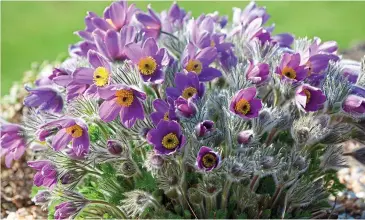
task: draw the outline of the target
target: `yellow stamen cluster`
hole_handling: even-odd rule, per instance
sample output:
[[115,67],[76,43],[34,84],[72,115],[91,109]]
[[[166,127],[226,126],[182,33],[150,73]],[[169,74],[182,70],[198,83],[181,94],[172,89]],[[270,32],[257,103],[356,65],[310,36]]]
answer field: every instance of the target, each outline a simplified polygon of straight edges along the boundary
[[188,99],[192,97],[197,93],[197,89],[193,87],[188,87],[184,89],[182,93],[182,97],[186,99]]
[[215,47],[216,44],[215,43],[213,40],[211,40],[210,45],[211,47]]
[[293,68],[289,67],[284,67],[282,70],[282,75],[287,77],[291,79],[295,79],[296,77],[296,72]]
[[305,89],[303,91],[305,94],[307,98],[306,101],[306,103],[309,103],[311,96],[311,94],[309,90]]
[[104,86],[108,83],[109,79],[109,74],[108,70],[104,67],[100,67],[96,68],[93,74],[93,78],[94,84],[100,87]]
[[152,75],[155,71],[157,67],[157,64],[154,58],[150,56],[146,57],[144,57],[139,60],[138,65],[139,72],[144,75]]
[[250,108],[251,108],[250,104],[247,100],[242,98],[243,99],[241,99],[236,103],[235,107],[235,111],[240,113],[244,115],[245,115],[250,112]]
[[175,149],[179,144],[179,140],[175,133],[170,133],[166,135],[165,135],[162,140],[162,144],[166,149],[171,150]]
[[202,70],[203,66],[202,68],[202,63],[198,60],[197,60],[191,59],[193,60],[189,60],[185,68],[187,71],[191,72],[195,72],[196,74],[200,74]]
[[115,25],[114,24],[111,19],[105,19],[107,23],[111,25],[114,29],[117,29]]
[[217,159],[215,155],[211,153],[209,153],[205,154],[202,158],[202,162],[204,167],[209,168],[213,167],[213,165],[214,167],[217,161]]
[[78,125],[72,125],[74,126],[68,127],[66,129],[66,133],[70,135],[74,138],[78,138],[82,136],[83,132],[82,128]]
[[164,115],[163,119],[166,121],[170,120],[169,119],[169,112],[166,112]]
[[116,91],[115,96],[117,97],[116,102],[120,105],[124,107],[128,107],[132,104],[134,99],[133,92],[133,91],[125,89],[121,89]]

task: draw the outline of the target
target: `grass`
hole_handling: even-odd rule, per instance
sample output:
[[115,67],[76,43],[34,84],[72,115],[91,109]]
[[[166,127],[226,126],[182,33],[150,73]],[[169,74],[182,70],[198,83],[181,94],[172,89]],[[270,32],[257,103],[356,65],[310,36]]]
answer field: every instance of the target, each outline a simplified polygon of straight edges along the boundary
[[[73,32],[84,28],[83,18],[87,11],[94,11],[100,15],[109,2],[75,2],[10,2],[1,2],[1,34],[1,90],[2,94],[7,93],[13,81],[20,80],[24,71],[28,69],[33,61],[54,60],[58,55],[67,53],[68,45],[78,41],[78,37],[72,34]],[[353,42],[364,40],[365,34],[365,13],[363,13],[365,2],[274,2],[259,2],[259,5],[266,5],[271,16],[270,22],[276,22],[276,32],[290,32],[298,36],[318,36],[325,40],[336,40],[342,49],[349,47]],[[193,12],[194,17],[204,13],[212,12],[216,10],[223,14],[231,15],[232,7],[244,7],[248,2],[236,1],[211,1],[207,2],[191,1],[178,2],[182,7]],[[172,1],[156,2],[150,1],[154,9],[160,11],[169,7]],[[145,9],[149,2],[136,2],[138,7]]]

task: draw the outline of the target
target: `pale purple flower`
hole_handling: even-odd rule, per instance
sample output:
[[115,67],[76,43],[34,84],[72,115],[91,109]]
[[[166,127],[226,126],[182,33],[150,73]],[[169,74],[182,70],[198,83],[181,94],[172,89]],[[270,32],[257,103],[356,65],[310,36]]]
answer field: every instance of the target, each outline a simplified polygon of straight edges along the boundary
[[26,143],[24,138],[22,134],[23,132],[22,128],[18,125],[9,123],[4,123],[2,122],[0,127],[1,139],[0,138],[1,154],[0,152],[1,157],[5,155],[5,163],[6,167],[10,168],[13,160],[18,160],[24,153],[26,149]]
[[311,112],[316,111],[323,107],[324,104],[326,100],[326,97],[320,89],[309,85],[307,84],[303,84],[297,88],[295,98],[296,103],[299,108],[307,112]]
[[184,97],[180,97],[175,100],[174,104],[177,110],[177,115],[183,117],[188,118],[192,117],[196,114],[198,110],[196,105],[195,102],[196,101],[195,97],[193,97],[188,99],[182,98]]
[[281,61],[278,67],[276,67],[276,73],[280,75],[282,79],[290,81],[300,81],[304,80],[307,76],[307,73],[305,69],[305,66],[300,65],[300,61],[301,61],[299,53],[294,54],[284,53],[281,59]]
[[241,144],[249,144],[251,142],[253,135],[253,131],[251,130],[246,130],[239,132],[237,139],[238,143]]
[[197,156],[196,165],[200,170],[208,171],[212,171],[214,169],[220,164],[221,160],[220,155],[216,152],[211,149],[211,148],[204,146],[200,148],[200,149]]
[[25,106],[38,108],[38,110],[43,111],[59,112],[62,111],[63,105],[63,100],[61,95],[57,90],[47,86],[41,86],[33,89],[27,86],[24,88],[30,93],[25,97],[24,102],[23,102]]
[[166,89],[166,93],[168,97],[170,97],[174,100],[181,96],[182,97],[186,99],[188,99],[192,97],[197,97],[201,98],[204,94],[205,90],[205,87],[203,83],[199,82],[199,78],[196,74],[192,72],[188,72],[187,74],[183,73],[176,73],[174,81],[175,81],[175,86],[177,87],[169,87]]
[[57,181],[57,169],[55,165],[50,161],[46,160],[39,160],[37,161],[32,161],[28,162],[28,166],[36,170],[37,171],[35,175],[34,176],[34,185],[38,186],[43,186],[51,188],[51,189],[56,185]]
[[251,60],[250,63],[248,67],[245,72],[246,78],[251,81],[255,84],[260,84],[267,80],[269,76],[269,65],[265,63],[262,63],[254,64]]
[[349,95],[344,101],[342,106],[344,111],[353,114],[365,114],[365,98],[357,95]]
[[162,120],[170,121],[171,120],[178,121],[178,118],[175,112],[175,108],[174,103],[172,99],[168,99],[167,102],[161,99],[157,99],[153,101],[153,106],[156,111],[151,113],[150,117],[153,123],[156,125]]
[[213,121],[208,120],[204,120],[204,121],[196,125],[195,129],[195,133],[197,137],[202,137],[214,131],[215,130],[214,123]]
[[155,39],[156,39],[159,37],[161,30],[162,25],[159,17],[152,8],[148,4],[148,14],[146,13],[140,12],[136,14],[136,19],[143,25],[143,29],[142,30],[144,33],[145,39],[151,37]]
[[245,119],[249,119],[257,117],[259,112],[260,111],[262,107],[262,103],[260,99],[255,99],[256,93],[256,88],[254,87],[250,87],[250,88],[239,90],[232,98],[230,104],[230,111]]

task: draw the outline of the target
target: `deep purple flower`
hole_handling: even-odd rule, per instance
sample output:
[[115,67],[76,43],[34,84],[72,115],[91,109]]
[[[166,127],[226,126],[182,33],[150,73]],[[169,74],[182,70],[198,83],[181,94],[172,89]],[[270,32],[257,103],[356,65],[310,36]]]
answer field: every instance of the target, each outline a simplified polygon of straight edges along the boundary
[[34,185],[38,186],[43,186],[47,187],[52,188],[56,185],[57,181],[57,170],[56,166],[49,161],[45,160],[41,160],[37,161],[32,161],[28,162],[28,166],[36,170],[37,171],[34,177]]
[[354,114],[364,114],[365,112],[365,98],[357,95],[349,95],[345,100],[343,103],[343,110],[346,112]]
[[326,101],[326,97],[320,89],[309,85],[307,84],[303,84],[297,88],[295,98],[296,103],[299,108],[302,109],[307,112],[312,111],[316,111],[323,107],[324,102]]
[[239,132],[237,139],[238,143],[241,144],[247,144],[251,142],[253,135],[253,131],[251,130],[246,130]]
[[87,57],[88,52],[91,50],[97,50],[97,48],[95,44],[87,41],[81,41],[74,44],[70,45],[69,50],[68,48],[69,53],[72,57],[76,57],[78,56],[83,57]]
[[133,17],[137,10],[134,3],[128,6],[127,1],[121,1],[113,2],[111,5],[104,10],[104,18],[107,23],[117,31],[121,30],[124,26],[128,25],[132,21]]
[[301,66],[300,64],[301,58],[300,60],[300,55],[299,53],[293,54],[286,53],[282,56],[280,64],[276,69],[276,73],[280,75],[283,78],[287,80],[294,81],[300,81],[306,78],[307,74],[306,69],[305,71],[305,66]]
[[343,70],[343,75],[350,83],[355,84],[357,81],[358,77],[361,72],[360,68],[353,67],[349,65],[347,65]]
[[204,146],[202,147],[201,147],[198,153],[197,158],[196,164],[199,169],[202,170],[206,171],[210,171],[216,168],[220,163],[221,159],[218,153],[213,151],[211,148]]
[[108,140],[107,143],[107,149],[111,154],[115,155],[119,155],[123,152],[123,148],[121,144],[117,141],[113,140]]
[[46,204],[50,201],[52,196],[50,192],[49,191],[41,190],[40,192],[39,190],[37,194],[36,194],[32,200],[36,205],[41,205]]
[[306,65],[307,75],[309,76],[313,74],[319,74],[323,72],[327,67],[329,63],[330,60],[335,61],[339,60],[339,57],[335,55],[331,54],[316,54],[312,56],[311,56],[305,64]]
[[63,101],[62,97],[55,89],[45,86],[38,87],[33,89],[29,87],[26,86],[25,88],[29,93],[27,97],[25,97],[24,101],[24,105],[28,106],[29,107],[36,107],[39,109],[37,110],[46,111],[58,112],[62,111],[63,105]]
[[137,119],[144,120],[144,112],[143,107],[140,100],[146,100],[146,94],[138,89],[133,87],[130,87],[122,85],[114,85],[106,88],[100,91],[99,95],[104,101],[100,106],[99,111],[99,115],[102,120],[106,122],[109,122],[115,119],[119,114],[121,122],[125,127],[129,128],[133,126]]
[[156,126],[161,120],[172,121],[170,120],[178,121],[178,117],[176,116],[174,102],[173,104],[173,100],[169,99],[168,100],[167,102],[161,99],[157,99],[153,101],[154,110],[155,109],[156,111],[152,113],[151,114],[150,116],[152,121]]
[[185,49],[182,56],[182,64],[185,70],[196,73],[198,75],[199,81],[206,82],[206,81],[210,81],[218,77],[222,76],[222,73],[218,70],[214,68],[209,67],[210,64],[216,59],[217,55],[217,49],[214,47],[208,47],[198,51],[198,47],[197,49],[192,43],[189,43]]
[[275,35],[271,36],[271,39],[270,39],[272,43],[277,44],[281,47],[290,47],[291,45],[294,41],[294,36],[292,34],[288,33],[282,33]]
[[214,123],[215,122],[208,120],[206,120],[196,125],[195,130],[196,136],[198,137],[202,137],[206,135],[215,130]]
[[198,77],[195,73],[190,72],[186,74],[182,73],[176,73],[175,78],[175,82],[176,88],[174,87],[169,87],[166,89],[166,93],[168,97],[170,97],[175,100],[180,96],[186,99],[188,99],[194,96],[201,98],[204,94],[205,90],[205,88],[204,84],[199,82],[199,78]]
[[177,98],[174,103],[177,110],[178,117],[179,116],[189,118],[194,116],[198,110],[196,105],[195,102],[196,101],[195,97],[189,98],[187,101],[185,98],[181,97]]
[[57,220],[68,219],[75,215],[80,209],[77,205],[72,202],[64,202],[60,204],[56,206],[55,205],[55,209],[54,218]]
[[76,181],[77,179],[77,177],[75,173],[71,171],[68,171],[64,173],[60,178],[60,180],[61,184],[65,184],[64,185],[72,183]]
[[260,99],[255,99],[256,93],[256,88],[254,87],[244,89],[240,90],[232,97],[230,105],[230,111],[236,114],[245,119],[249,119],[257,117],[259,112],[260,111],[262,107],[262,103]]
[[226,71],[230,71],[231,69],[237,65],[238,59],[235,55],[232,50],[228,50],[228,51],[221,52],[218,56],[219,61],[222,68]]
[[147,38],[149,39],[145,40],[142,46],[136,43],[132,43],[126,46],[126,54],[131,61],[137,66],[140,74],[142,78],[145,82],[149,82],[157,84],[161,84],[164,80],[164,75],[161,69],[164,66],[168,65],[168,60],[163,58],[167,57],[166,56],[167,51],[163,48],[158,48],[156,41],[152,38]]
[[2,122],[0,128],[1,137],[0,141],[1,151],[0,155],[2,156],[5,155],[5,163],[6,167],[10,168],[13,160],[18,160],[24,153],[26,149],[26,143],[22,135],[22,129],[19,125],[7,123]]
[[147,135],[147,141],[154,146],[154,150],[159,154],[167,155],[172,154],[181,148],[186,143],[185,138],[182,134],[180,126],[177,122],[173,121],[169,121],[161,120],[157,126],[156,128],[150,130]]
[[182,7],[181,9],[175,1],[171,6],[168,12],[167,13],[167,17],[168,23],[171,23],[176,26],[181,27],[183,24],[190,16]]
[[250,63],[247,69],[245,74],[247,79],[251,81],[255,84],[259,84],[265,81],[266,81],[269,76],[269,65],[265,63],[259,63],[255,65],[251,60]]
[[69,142],[72,142],[72,152],[79,158],[83,158],[88,154],[89,150],[89,137],[87,125],[79,119],[66,118],[53,121],[41,126],[40,131],[46,130],[48,131],[56,128],[60,129],[52,139],[52,146],[57,152],[66,148]]
[[136,19],[143,25],[143,29],[142,29],[145,35],[145,39],[151,37],[155,39],[156,39],[159,37],[161,30],[162,25],[159,17],[149,5],[148,8],[148,10],[149,14],[148,14],[141,12],[136,14]]

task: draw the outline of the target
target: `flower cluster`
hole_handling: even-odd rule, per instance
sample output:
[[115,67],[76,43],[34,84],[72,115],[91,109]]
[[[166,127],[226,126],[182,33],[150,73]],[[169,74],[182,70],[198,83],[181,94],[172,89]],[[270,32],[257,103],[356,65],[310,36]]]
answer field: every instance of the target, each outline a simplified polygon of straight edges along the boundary
[[[43,147],[29,166],[37,170],[33,184],[47,188],[34,198],[42,205],[56,203],[54,218],[61,219],[72,217],[113,218],[298,218],[310,217],[319,209],[326,209],[322,202],[339,186],[332,183],[333,171],[346,165],[340,144],[350,139],[365,142],[365,67],[363,63],[341,59],[336,42],[322,42],[318,39],[296,38],[288,33],[273,35],[274,26],[265,26],[269,16],[265,8],[251,2],[243,9],[235,8],[232,22],[217,13],[199,15],[196,19],[175,3],[168,10],[157,14],[149,5],[146,13],[123,0],[107,6],[102,17],[89,11],[85,19],[86,29],[76,32],[83,40],[70,47],[70,57],[54,69],[52,73],[37,80],[33,87],[28,84],[24,105],[32,109],[25,117],[23,126],[4,123],[1,127],[1,152],[6,155],[6,166],[22,155],[28,142],[35,141]],[[363,155],[352,153],[356,159],[363,160]]]

